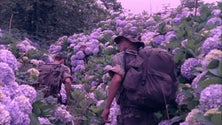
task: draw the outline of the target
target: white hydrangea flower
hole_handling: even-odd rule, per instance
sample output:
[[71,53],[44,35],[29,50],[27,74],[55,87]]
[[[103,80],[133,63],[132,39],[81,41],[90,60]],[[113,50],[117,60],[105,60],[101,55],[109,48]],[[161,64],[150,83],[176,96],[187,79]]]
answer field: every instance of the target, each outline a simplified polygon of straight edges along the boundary
[[204,113],[204,116],[209,117],[211,117],[213,115],[222,115],[222,112],[218,109],[220,108],[214,108],[212,109],[211,109]]
[[36,79],[39,75],[39,71],[35,68],[31,68],[27,70],[28,74],[29,72],[32,77],[36,77]]
[[5,105],[2,105],[0,102],[0,125],[10,125],[11,121],[11,117],[10,114],[5,107]]
[[212,60],[222,60],[222,51],[217,49],[214,49],[210,51],[204,58],[201,62],[202,66],[205,68],[209,65]]
[[221,106],[222,104],[222,85],[220,84],[214,84],[210,85],[203,90],[200,95],[200,101],[199,99],[200,105],[200,107],[204,110],[208,110],[213,108],[217,108]]
[[12,53],[12,52],[8,50],[3,49],[1,50],[0,51],[0,62],[7,63],[12,69],[13,70],[17,70],[18,68],[19,63],[18,62],[16,58]]

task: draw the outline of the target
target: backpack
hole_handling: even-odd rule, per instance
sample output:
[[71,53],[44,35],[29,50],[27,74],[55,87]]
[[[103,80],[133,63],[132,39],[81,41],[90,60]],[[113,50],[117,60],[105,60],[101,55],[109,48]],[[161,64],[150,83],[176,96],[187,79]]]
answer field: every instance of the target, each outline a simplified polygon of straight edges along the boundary
[[132,104],[143,109],[147,109],[150,111],[155,111],[163,109],[168,104],[174,101],[176,96],[177,87],[178,85],[174,70],[175,66],[175,64],[171,55],[165,50],[157,48],[145,48],[140,50],[136,56],[128,62],[129,61],[126,61],[129,55],[128,56],[126,52],[124,52],[124,64],[126,73],[122,85],[123,83],[123,88],[124,96],[129,100],[130,104]]
[[38,81],[40,85],[41,86],[46,87],[45,95],[49,96],[50,95],[54,95],[58,94],[61,88],[61,85],[63,81],[62,82],[64,70],[61,64],[43,64],[38,67],[39,71],[39,74]]

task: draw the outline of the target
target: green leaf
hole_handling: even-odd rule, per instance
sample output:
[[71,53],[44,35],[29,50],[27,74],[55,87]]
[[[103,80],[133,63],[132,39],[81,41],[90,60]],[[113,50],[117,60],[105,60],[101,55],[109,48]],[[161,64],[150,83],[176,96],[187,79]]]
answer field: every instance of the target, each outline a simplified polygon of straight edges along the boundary
[[196,107],[199,103],[198,101],[190,101],[190,103],[188,105],[188,109],[192,110],[192,109]]
[[29,116],[31,121],[30,120],[30,125],[40,125],[40,124],[37,117],[36,118],[35,114],[31,113]]
[[218,67],[219,63],[219,61],[218,60],[214,60],[212,61],[211,61],[207,68],[209,69],[213,69]]
[[222,61],[219,62],[218,71],[218,73],[221,77],[222,75]]
[[197,84],[201,87],[204,88],[210,85],[211,84],[216,84],[216,83],[218,84],[222,84],[222,78],[216,77],[212,77],[208,79],[200,82]]
[[34,103],[33,106],[32,112],[37,115],[40,115],[41,113],[41,111],[39,107],[38,103]]
[[208,69],[209,72],[214,75],[220,77],[222,77],[222,75],[219,74],[219,69],[217,68],[213,68],[215,69]]
[[222,125],[222,114],[216,114],[212,116],[211,119],[211,120],[214,124],[215,125]]

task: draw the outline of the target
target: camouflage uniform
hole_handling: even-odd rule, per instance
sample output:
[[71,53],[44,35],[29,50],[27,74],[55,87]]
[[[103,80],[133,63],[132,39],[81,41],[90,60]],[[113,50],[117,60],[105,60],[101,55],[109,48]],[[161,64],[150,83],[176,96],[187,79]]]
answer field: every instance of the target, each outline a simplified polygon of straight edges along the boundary
[[[152,125],[153,121],[152,122],[153,116],[154,115],[150,112],[146,111],[146,110],[131,104],[130,103],[126,97],[125,98],[124,93],[121,93],[123,89],[123,87],[121,86],[116,97],[117,99],[117,104],[121,105],[120,106],[121,113],[118,117],[117,115],[117,125]],[[120,75],[124,78],[125,75],[124,62],[123,60],[124,52],[119,52],[121,53],[116,54],[113,59],[112,67],[113,68],[109,69],[109,73],[111,76],[111,77],[116,73]],[[126,50],[127,58],[126,62],[129,62],[137,53],[137,51],[131,50]]]
[[[57,87],[55,88],[50,89],[50,87],[44,84],[40,84],[40,89],[43,88],[44,88],[43,93],[44,91],[44,97],[46,97],[50,96],[50,95],[54,97],[58,97],[59,92],[61,88],[61,86],[60,84],[60,88]],[[70,67],[68,67],[63,64],[61,64],[61,71],[63,71],[61,82],[62,82],[61,84],[65,84],[65,79],[67,78],[71,78],[72,80],[71,72],[69,68]],[[54,64],[48,64],[50,65],[54,65]],[[55,66],[56,65],[58,64],[55,64]]]

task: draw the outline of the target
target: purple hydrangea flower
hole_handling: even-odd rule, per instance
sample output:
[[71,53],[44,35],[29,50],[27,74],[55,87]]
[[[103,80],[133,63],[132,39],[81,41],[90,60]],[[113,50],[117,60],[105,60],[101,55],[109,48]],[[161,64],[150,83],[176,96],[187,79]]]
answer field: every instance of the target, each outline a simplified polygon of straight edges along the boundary
[[85,70],[85,66],[83,65],[77,65],[76,67],[72,67],[72,70],[75,72],[81,71]]
[[50,47],[48,51],[50,53],[56,53],[61,51],[62,49],[63,48],[59,45],[55,45],[53,44],[51,45],[50,46]]
[[20,84],[19,89],[23,95],[24,94],[28,99],[29,97],[29,100],[31,104],[35,102],[36,101],[37,93],[35,89],[31,86],[27,85],[21,85]]
[[67,97],[65,87],[63,83],[61,86],[60,94],[62,99],[63,104],[64,103],[65,103],[67,99]]
[[205,54],[209,53],[211,50],[216,49],[220,49],[218,50],[222,49],[222,42],[220,42],[220,41],[216,39],[216,41],[214,38],[210,37],[206,39],[203,44],[201,48],[202,49],[202,53]]
[[180,87],[176,97],[176,101],[178,105],[183,105],[187,104],[186,99],[185,91],[181,88]]
[[85,64],[84,60],[74,60],[76,59],[71,57],[71,63],[73,67],[76,67],[78,65],[85,65]]
[[39,120],[40,125],[52,125],[52,124],[49,120],[48,118],[38,117],[38,122]]
[[193,80],[191,84],[192,86],[192,88],[198,88],[198,83],[202,77],[204,77],[207,73],[207,71],[205,71],[201,73],[196,76]]
[[0,102],[0,125],[10,125],[11,121],[11,117],[10,114],[5,107],[5,105],[2,105]]
[[76,59],[79,59],[80,60],[85,58],[85,55],[83,51],[79,51],[75,54],[74,58]]
[[24,53],[28,52],[28,51],[33,49],[34,51],[36,48],[30,44],[31,42],[28,38],[24,38],[26,39],[16,45],[19,49],[21,52],[26,52]]
[[116,125],[117,123],[117,117],[120,112],[120,108],[118,104],[116,103],[115,98],[111,106],[110,111],[109,118],[111,122],[112,120],[111,125]]
[[175,31],[169,31],[171,32],[167,32],[167,34],[165,36],[165,42],[170,42],[171,39],[175,37],[176,37],[176,35]]
[[150,43],[153,39],[153,38],[156,33],[154,32],[147,31],[147,32],[142,35],[141,37],[141,41],[145,43],[146,45],[150,44]]
[[5,45],[1,45],[0,43],[0,49],[6,49]]
[[203,68],[206,69],[208,65],[209,65],[211,61],[216,60],[217,60],[221,61],[222,59],[222,51],[220,50],[214,49],[212,50],[205,56],[201,62]]
[[12,125],[29,125],[30,123],[30,119],[28,114],[26,114],[20,110],[18,103],[14,100],[15,101],[13,101],[6,107],[7,109],[10,113],[11,119],[12,117],[11,124]]
[[65,123],[71,122],[73,120],[73,116],[67,111],[65,106],[64,105],[60,105],[53,114],[54,117],[59,120]]
[[84,51],[86,55],[89,55],[93,53],[93,49],[89,48],[91,47],[86,47],[86,49]]
[[182,124],[184,124],[187,125],[185,124],[192,125],[204,125],[200,122],[203,122],[201,121],[194,116],[198,116],[196,115],[201,116],[203,116],[204,115],[202,111],[198,109],[192,109],[191,112],[190,111],[186,117],[185,121],[186,122]]
[[181,71],[182,76],[183,76],[188,79],[192,79],[194,76],[193,71],[196,66],[200,64],[200,61],[198,59],[194,58],[189,58],[186,60],[185,61],[182,65],[181,68],[180,72]]
[[31,103],[30,103],[28,98],[23,95],[17,97],[15,97],[10,104],[15,106],[16,105],[19,107],[20,111],[21,111],[26,114],[30,114],[32,111],[32,107]]
[[154,45],[158,46],[162,44],[162,42],[166,41],[165,40],[165,36],[163,35],[159,35],[155,37],[154,37],[153,41]]
[[219,26],[222,25],[222,19],[217,17],[212,17],[214,18],[209,19],[206,24],[206,25],[210,26],[208,25],[215,25]]
[[11,83],[10,82],[14,81],[15,80],[15,76],[13,71],[12,68],[10,68],[8,64],[4,63],[1,63],[0,61],[0,72],[1,70],[0,75],[0,82],[2,82],[7,85]]
[[0,86],[0,103],[6,105],[8,105],[11,101],[10,94],[11,94],[7,88],[8,87],[4,87]]
[[212,15],[217,16],[221,16],[221,10],[219,9],[214,9],[211,13]]
[[200,95],[200,100],[199,100],[201,108],[204,110],[208,110],[213,108],[217,108],[221,106],[222,104],[222,85],[220,84],[213,84],[211,85],[210,85],[203,90]]
[[215,28],[210,30],[210,36],[214,38],[217,37],[219,38],[221,36],[222,32],[222,26],[218,26]]
[[18,64],[20,63],[18,63],[16,58],[10,51],[2,49],[1,51],[0,49],[0,62],[3,62],[8,64],[13,70],[17,70],[18,68]]

